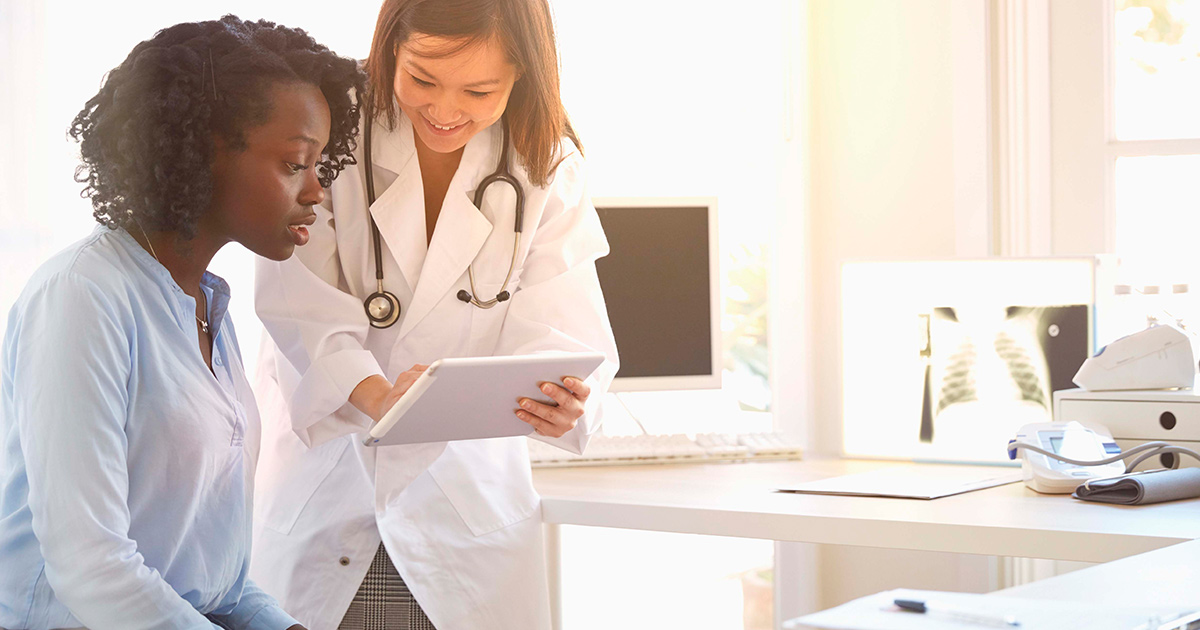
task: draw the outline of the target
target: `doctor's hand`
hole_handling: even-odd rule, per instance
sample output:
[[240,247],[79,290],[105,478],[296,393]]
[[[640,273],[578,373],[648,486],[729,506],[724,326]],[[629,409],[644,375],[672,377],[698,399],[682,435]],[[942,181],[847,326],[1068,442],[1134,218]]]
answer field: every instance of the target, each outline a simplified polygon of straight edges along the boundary
[[349,400],[357,409],[368,416],[375,422],[379,422],[386,413],[425,371],[430,366],[417,364],[408,370],[400,374],[394,385],[382,376],[376,375],[369,377],[358,384],[351,394]]
[[540,384],[541,391],[557,403],[557,406],[546,404],[524,397],[517,400],[522,409],[514,410],[517,417],[532,426],[539,435],[551,437],[560,437],[575,427],[579,418],[584,414],[584,406],[590,394],[590,388],[579,379],[572,377],[564,377],[562,386],[554,383],[546,382]]

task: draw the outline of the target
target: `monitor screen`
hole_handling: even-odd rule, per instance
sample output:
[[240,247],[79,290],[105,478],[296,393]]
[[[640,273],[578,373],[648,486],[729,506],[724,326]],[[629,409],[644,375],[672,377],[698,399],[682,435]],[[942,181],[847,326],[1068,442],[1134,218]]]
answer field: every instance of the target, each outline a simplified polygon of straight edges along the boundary
[[597,262],[597,269],[619,353],[621,363],[612,391],[720,388],[717,270],[715,227],[715,199],[598,199],[594,201],[612,252]]

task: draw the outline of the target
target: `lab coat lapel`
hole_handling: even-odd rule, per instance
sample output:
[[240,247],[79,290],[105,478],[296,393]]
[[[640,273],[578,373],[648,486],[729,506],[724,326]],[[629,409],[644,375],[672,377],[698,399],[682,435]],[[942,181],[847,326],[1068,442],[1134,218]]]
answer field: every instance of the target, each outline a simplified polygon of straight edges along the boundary
[[470,265],[493,229],[492,223],[474,204],[470,194],[481,179],[486,161],[492,153],[492,129],[480,133],[467,144],[459,167],[450,184],[436,224],[409,312],[404,317],[399,336],[403,337],[417,325],[451,291]]
[[[370,211],[390,252],[397,262],[411,293],[415,293],[427,250],[423,190],[419,167],[412,136],[412,127],[406,117],[402,116],[396,130],[388,130],[381,120],[374,124],[371,164],[397,174],[395,181],[378,196]],[[374,292],[374,282],[370,286]]]
[[414,297],[399,333],[402,338],[410,331],[452,290],[469,266],[492,230],[492,224],[475,207],[464,191],[452,186],[443,205],[425,261]]

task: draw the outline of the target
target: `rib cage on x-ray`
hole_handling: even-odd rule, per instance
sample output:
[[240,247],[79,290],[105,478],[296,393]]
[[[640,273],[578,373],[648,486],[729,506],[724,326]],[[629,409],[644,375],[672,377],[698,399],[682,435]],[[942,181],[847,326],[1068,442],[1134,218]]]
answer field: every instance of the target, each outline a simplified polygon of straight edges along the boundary
[[[1010,334],[1000,331],[993,341],[994,350],[1008,367],[1009,373],[1019,390],[1021,399],[1037,403],[1049,409],[1044,383],[1033,363],[1033,359],[1027,349],[1023,348]],[[938,414],[951,404],[977,400],[976,379],[973,369],[976,365],[978,354],[974,344],[967,338],[951,356],[942,380],[937,406]]]
[[[1005,362],[1009,369],[1009,373],[1020,390],[1022,400],[1038,403],[1046,409],[1050,409],[1049,392],[1049,383],[1045,382],[1039,371],[1035,368],[1034,359],[1027,348],[1022,345],[1007,332],[1002,331],[994,340],[994,347],[997,353]],[[1041,349],[1036,349],[1038,360],[1043,361]]]
[[[957,313],[951,308],[937,308],[931,327],[954,334],[930,335],[928,342],[931,347],[921,354],[927,358],[926,379],[919,439],[923,442],[931,442],[934,436],[933,418],[955,404],[979,401],[980,397],[980,360],[996,360],[1002,363],[1009,382],[999,389],[1011,388],[1014,398],[1041,406],[1049,413],[1052,387],[1042,328],[1051,325],[1056,332],[1059,326],[1042,321],[1046,309],[1027,309],[1014,307],[1008,309],[1002,322],[986,335],[980,335],[978,327],[972,328],[974,334],[967,334],[969,322],[959,322]],[[933,374],[941,374],[936,384],[929,380]],[[946,347],[947,336],[955,341],[952,347]],[[937,369],[931,371],[928,362],[937,363]],[[927,315],[922,321],[929,322]],[[928,408],[935,405],[935,411]]]

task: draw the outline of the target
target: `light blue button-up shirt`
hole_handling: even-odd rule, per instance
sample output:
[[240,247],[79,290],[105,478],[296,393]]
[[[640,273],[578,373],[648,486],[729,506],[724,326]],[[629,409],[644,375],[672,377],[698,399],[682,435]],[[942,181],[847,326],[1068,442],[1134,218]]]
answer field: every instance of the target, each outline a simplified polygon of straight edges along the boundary
[[33,276],[10,313],[4,341],[0,401],[0,628],[31,630],[84,626],[91,630],[214,629],[284,630],[296,622],[247,578],[250,549],[253,469],[258,447],[258,413],[243,368],[232,322],[226,317],[229,289],[222,279],[207,273],[201,283],[209,298],[213,353],[211,373],[200,355],[194,300],[181,290],[167,271],[124,231],[98,227],[92,235],[49,260]]

